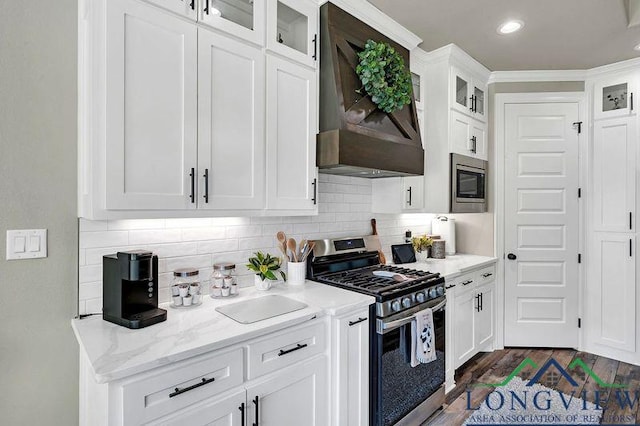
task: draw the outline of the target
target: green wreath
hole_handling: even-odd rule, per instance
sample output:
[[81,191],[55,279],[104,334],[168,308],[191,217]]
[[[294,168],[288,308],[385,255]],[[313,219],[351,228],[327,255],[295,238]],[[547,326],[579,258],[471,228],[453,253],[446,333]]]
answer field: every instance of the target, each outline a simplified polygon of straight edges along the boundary
[[403,58],[387,43],[368,40],[363,51],[358,54],[360,61],[356,68],[356,72],[360,79],[366,92],[380,109],[388,114],[401,109],[411,102],[412,85],[411,76],[405,65]]

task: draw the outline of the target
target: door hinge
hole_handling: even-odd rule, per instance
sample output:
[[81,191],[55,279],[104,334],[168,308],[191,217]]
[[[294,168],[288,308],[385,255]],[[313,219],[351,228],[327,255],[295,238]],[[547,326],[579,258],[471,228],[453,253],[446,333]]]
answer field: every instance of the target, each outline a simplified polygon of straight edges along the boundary
[[578,318],[578,328],[581,328],[581,318]]
[[577,133],[579,134],[581,133],[582,121],[577,121],[579,122],[574,122],[573,125],[575,127],[577,127]]
[[579,252],[578,257],[578,263],[581,263],[582,257],[581,259],[581,255]]
[[581,198],[582,193],[581,188],[578,188],[578,198]]

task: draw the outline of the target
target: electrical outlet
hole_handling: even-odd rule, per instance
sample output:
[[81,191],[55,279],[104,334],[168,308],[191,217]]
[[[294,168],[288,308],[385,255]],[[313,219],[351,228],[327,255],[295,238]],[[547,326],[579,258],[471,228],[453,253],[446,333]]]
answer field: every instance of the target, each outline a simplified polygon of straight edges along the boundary
[[47,257],[47,229],[37,229],[35,230],[8,230],[6,233],[6,259],[11,260],[28,259],[43,258]]

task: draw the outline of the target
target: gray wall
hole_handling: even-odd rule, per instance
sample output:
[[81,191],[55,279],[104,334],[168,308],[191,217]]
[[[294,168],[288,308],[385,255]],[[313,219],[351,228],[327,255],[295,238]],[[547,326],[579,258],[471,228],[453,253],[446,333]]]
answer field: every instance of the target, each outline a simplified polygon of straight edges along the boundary
[[[0,236],[0,284],[2,291],[0,298],[0,381],[2,388],[0,411],[3,425],[73,425],[78,423],[78,349],[70,325],[71,318],[75,315],[77,299],[77,250],[78,238],[76,210],[76,83],[77,4],[75,0],[37,1],[15,1],[1,0],[0,5]],[[6,261],[5,246],[6,229],[48,228],[48,259]]]

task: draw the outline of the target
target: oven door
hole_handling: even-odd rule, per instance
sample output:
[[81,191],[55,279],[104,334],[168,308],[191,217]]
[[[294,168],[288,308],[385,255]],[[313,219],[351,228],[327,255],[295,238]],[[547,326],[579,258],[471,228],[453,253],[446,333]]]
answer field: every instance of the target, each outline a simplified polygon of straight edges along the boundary
[[[371,423],[376,426],[387,426],[397,424],[413,424],[413,416],[419,416],[422,421],[442,405],[444,393],[443,388],[445,376],[445,311],[446,299],[442,297],[425,303],[405,313],[399,318],[395,316],[387,320],[378,319],[373,334],[372,356],[371,360],[372,368],[371,386],[372,390]],[[433,314],[437,358],[432,362],[411,367],[410,363],[411,351],[411,324],[415,313],[426,308],[432,308]],[[426,401],[440,393],[442,397]]]

